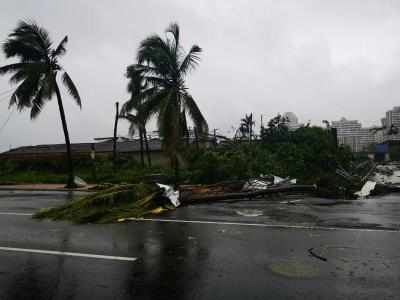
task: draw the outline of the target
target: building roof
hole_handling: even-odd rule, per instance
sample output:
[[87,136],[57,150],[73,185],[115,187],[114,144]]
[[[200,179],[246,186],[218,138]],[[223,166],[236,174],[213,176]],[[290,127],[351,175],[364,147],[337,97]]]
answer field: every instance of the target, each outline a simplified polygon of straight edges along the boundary
[[[51,154],[64,153],[66,152],[66,148],[65,144],[44,144],[46,145],[26,146],[20,147],[12,149],[8,151],[1,153],[1,155],[18,155]],[[105,153],[113,151],[113,141],[104,141],[106,142],[88,143],[75,143],[71,144],[71,148],[72,152],[90,152],[92,149],[92,145],[94,145],[95,151],[99,153]],[[140,152],[140,143],[138,139],[133,141],[127,141],[117,142],[117,152]],[[149,141],[149,147],[150,151],[161,151],[161,141],[158,139],[154,139]]]

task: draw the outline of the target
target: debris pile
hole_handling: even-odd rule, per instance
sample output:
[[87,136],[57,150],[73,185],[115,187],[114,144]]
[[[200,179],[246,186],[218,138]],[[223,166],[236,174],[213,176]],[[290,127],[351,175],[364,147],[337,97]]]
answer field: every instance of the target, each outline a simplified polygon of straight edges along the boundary
[[380,165],[376,166],[376,170],[374,175],[372,176],[371,180],[372,180],[380,184],[399,185],[400,185],[400,169],[398,165],[396,164],[390,164],[386,165]]
[[237,181],[223,182],[211,185],[191,185],[181,186],[180,189],[181,194],[180,201],[185,204],[190,203],[208,202],[211,201],[243,199],[251,199],[265,197],[268,195],[287,193],[304,193],[313,192],[317,189],[315,185],[304,185],[296,184],[297,181],[289,178],[285,179],[275,176],[261,176],[258,178],[251,179],[247,181]]
[[391,192],[400,191],[400,167],[398,163],[394,162],[386,164],[378,165],[370,161],[365,161],[357,165],[353,165],[350,172],[339,167],[336,172],[345,182],[340,188],[349,193],[346,194],[351,194],[360,198],[364,198],[372,195],[376,195]]

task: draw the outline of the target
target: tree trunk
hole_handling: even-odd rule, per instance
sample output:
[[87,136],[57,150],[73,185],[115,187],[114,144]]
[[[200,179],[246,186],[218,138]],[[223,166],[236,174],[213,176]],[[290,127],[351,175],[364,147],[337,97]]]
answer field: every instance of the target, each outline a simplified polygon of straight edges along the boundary
[[146,128],[144,126],[143,130],[144,140],[145,141],[146,153],[148,164],[149,167],[153,166],[152,165],[151,159],[151,155],[149,147],[149,145],[148,141]]
[[189,130],[186,126],[185,130],[186,138],[186,146],[189,146],[190,142],[190,135]]
[[179,163],[178,156],[175,152],[174,157],[174,165],[175,181],[175,191],[178,187],[179,179]]
[[144,158],[144,153],[143,136],[143,131],[141,127],[139,127],[139,131],[140,147],[140,153],[141,165],[143,169],[145,167]]
[[117,154],[117,130],[119,115],[119,102],[116,102],[116,113],[114,126],[113,139],[113,163],[114,167],[116,166]]
[[56,82],[54,82],[58,105],[64,134],[67,153],[68,174],[68,178],[66,186],[66,188],[75,188],[76,186],[74,182],[74,170],[73,165],[71,148],[70,141],[65,114],[62,101],[61,94],[58,86]]
[[[197,129],[198,128],[194,127],[194,131],[195,139],[196,149],[199,150],[199,141]],[[207,140],[206,142],[208,142]]]

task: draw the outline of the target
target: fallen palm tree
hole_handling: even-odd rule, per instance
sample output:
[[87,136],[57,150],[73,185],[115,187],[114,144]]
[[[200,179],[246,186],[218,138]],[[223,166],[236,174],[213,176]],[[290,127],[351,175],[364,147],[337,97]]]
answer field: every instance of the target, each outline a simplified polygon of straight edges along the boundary
[[109,223],[117,221],[124,218],[138,218],[151,213],[158,213],[165,210],[174,208],[163,198],[164,190],[153,184],[128,184],[110,188],[90,195],[77,200],[70,202],[59,207],[43,209],[34,215],[34,218],[39,219],[65,220],[77,223]]

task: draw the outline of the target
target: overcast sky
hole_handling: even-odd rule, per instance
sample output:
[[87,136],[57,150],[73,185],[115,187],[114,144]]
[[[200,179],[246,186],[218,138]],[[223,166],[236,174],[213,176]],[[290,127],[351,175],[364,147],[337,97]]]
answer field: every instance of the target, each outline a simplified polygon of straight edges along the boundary
[[[187,49],[195,42],[204,50],[199,68],[188,77],[187,84],[209,123],[210,129],[217,128],[223,133],[231,131],[245,113],[254,112],[258,122],[262,113],[265,120],[285,111],[294,111],[301,121],[319,125],[323,119],[336,120],[343,116],[350,119],[358,119],[365,125],[378,124],[385,111],[400,103],[400,1],[337,0],[333,1],[280,0],[265,1],[229,0],[189,1],[185,0],[105,1],[12,0],[0,2],[0,40],[4,41],[20,19],[32,19],[49,30],[54,43],[58,43],[65,34],[69,36],[68,51],[62,63],[77,85],[84,103],[81,111],[64,92],[64,100],[72,142],[92,141],[94,137],[111,136],[114,116],[114,102],[127,99],[125,72],[127,65],[134,63],[137,47],[142,39],[153,33],[163,34],[169,23],[177,21],[181,28],[182,43]],[[0,152],[16,146],[64,142],[62,130],[55,99],[47,104],[39,117],[33,121],[29,121],[29,112],[13,113],[5,128],[1,128],[9,115],[7,91],[11,88],[6,77],[0,77]],[[122,123],[119,131],[120,135],[127,135],[127,125]],[[0,66],[9,63],[0,53]]]

